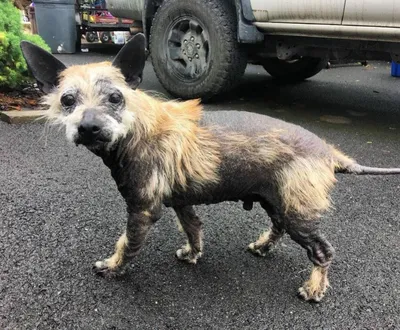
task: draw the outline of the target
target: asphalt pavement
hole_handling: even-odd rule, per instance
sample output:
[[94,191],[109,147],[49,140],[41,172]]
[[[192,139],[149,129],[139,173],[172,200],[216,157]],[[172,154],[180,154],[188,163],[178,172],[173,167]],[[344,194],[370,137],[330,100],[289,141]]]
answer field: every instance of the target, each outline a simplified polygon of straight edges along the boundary
[[[323,220],[323,230],[336,249],[337,254],[330,271],[331,290],[320,304],[305,303],[296,297],[297,288],[308,278],[311,266],[304,250],[286,237],[267,258],[256,258],[244,249],[271,223],[259,206],[247,213],[240,204],[230,203],[197,207],[198,213],[204,222],[205,239],[204,256],[196,266],[183,264],[175,259],[174,252],[185,240],[176,227],[174,214],[168,210],[152,231],[147,244],[123,277],[111,280],[96,277],[91,269],[94,262],[109,255],[125,224],[125,206],[108,171],[101,160],[84,149],[66,142],[63,131],[52,130],[48,132],[42,124],[14,126],[0,122],[0,308],[0,329],[313,329],[400,329],[400,207],[399,202],[400,176],[379,177],[339,175],[333,198],[336,207]],[[324,71],[308,81],[297,85],[279,85],[266,74],[261,67],[249,66],[240,87],[211,104],[204,105],[206,110],[227,109],[255,111],[300,124],[334,144],[363,164],[374,166],[400,166],[400,79],[391,78],[389,63],[371,62],[368,67],[354,66],[337,67]],[[89,53],[59,56],[67,65],[113,59],[111,54]],[[142,89],[163,92],[149,62],[145,69]]]

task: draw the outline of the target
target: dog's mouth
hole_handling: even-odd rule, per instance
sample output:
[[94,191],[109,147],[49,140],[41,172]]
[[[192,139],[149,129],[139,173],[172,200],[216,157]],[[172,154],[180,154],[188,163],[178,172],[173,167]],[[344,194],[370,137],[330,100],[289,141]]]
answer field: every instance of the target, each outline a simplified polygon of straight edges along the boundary
[[75,141],[74,141],[77,146],[79,145],[83,145],[89,147],[100,147],[106,144],[111,142],[111,135],[105,134],[103,134],[95,136],[91,136],[79,134],[77,134]]

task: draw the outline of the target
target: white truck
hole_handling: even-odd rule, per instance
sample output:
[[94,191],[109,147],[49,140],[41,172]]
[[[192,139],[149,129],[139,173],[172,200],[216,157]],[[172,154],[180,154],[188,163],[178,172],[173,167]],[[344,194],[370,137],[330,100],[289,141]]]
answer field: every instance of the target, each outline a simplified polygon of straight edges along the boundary
[[169,93],[175,97],[186,99],[198,97],[208,99],[233,87],[240,79],[248,63],[261,64],[269,74],[278,79],[286,81],[300,81],[315,75],[325,67],[329,58],[340,59],[349,56],[361,60],[381,58],[382,54],[390,55],[395,62],[400,62],[400,0],[107,0],[107,8],[114,16],[134,19],[142,24],[143,30],[149,41],[148,47],[155,72],[160,82]]

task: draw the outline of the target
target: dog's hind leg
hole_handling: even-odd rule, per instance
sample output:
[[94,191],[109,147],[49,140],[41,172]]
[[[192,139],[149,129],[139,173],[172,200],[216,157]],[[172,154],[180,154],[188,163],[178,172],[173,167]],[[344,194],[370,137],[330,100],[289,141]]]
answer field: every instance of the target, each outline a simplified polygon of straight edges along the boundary
[[284,234],[284,229],[283,229],[279,220],[278,212],[268,203],[263,201],[259,203],[267,212],[273,223],[273,225],[271,228],[260,235],[256,242],[250,243],[248,247],[249,251],[256,255],[262,256],[266,256],[267,253],[271,250]]
[[193,206],[186,206],[184,207],[173,207],[176,213],[180,224],[187,237],[187,244],[182,247],[176,251],[176,257],[180,260],[185,261],[189,263],[196,264],[198,259],[202,254],[202,231],[201,229],[202,223],[199,218],[195,213]]
[[128,215],[127,227],[125,233],[121,235],[116,244],[114,254],[109,258],[95,263],[94,270],[99,275],[107,277],[111,277],[118,274],[118,273],[128,261],[138,254],[153,223],[158,220],[161,216],[160,210],[154,211],[144,211],[136,213],[132,213]]
[[333,260],[334,254],[334,250],[332,246],[321,233],[318,228],[318,221],[308,220],[290,220],[286,229],[291,238],[305,248],[309,258],[314,265],[309,279],[299,289],[299,296],[307,301],[319,302],[324,296],[329,284],[327,275],[329,266]]

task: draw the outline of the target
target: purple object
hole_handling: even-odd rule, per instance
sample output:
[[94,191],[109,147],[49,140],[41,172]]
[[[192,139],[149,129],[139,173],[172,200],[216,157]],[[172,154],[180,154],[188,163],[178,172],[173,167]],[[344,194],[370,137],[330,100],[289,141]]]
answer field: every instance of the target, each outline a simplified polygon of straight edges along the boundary
[[400,64],[395,62],[396,61],[392,61],[391,70],[391,75],[394,77],[400,77]]

